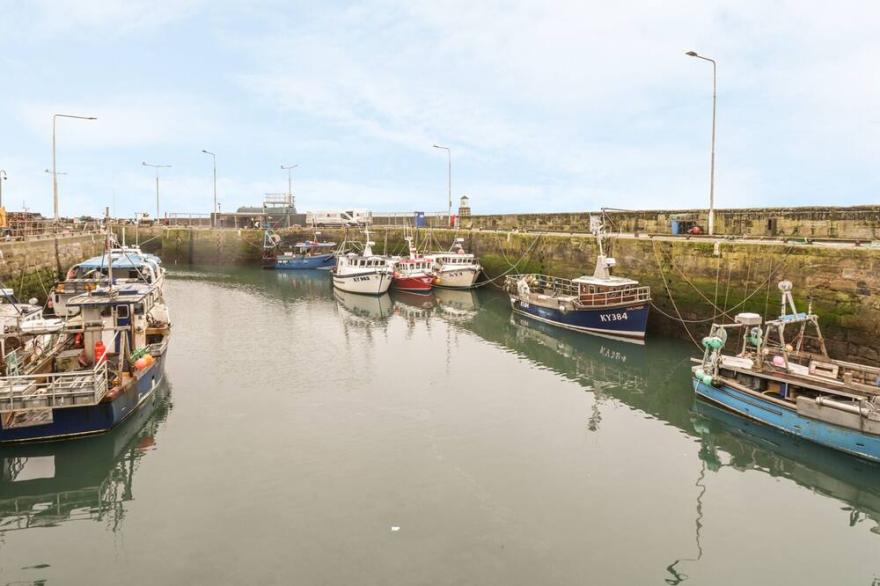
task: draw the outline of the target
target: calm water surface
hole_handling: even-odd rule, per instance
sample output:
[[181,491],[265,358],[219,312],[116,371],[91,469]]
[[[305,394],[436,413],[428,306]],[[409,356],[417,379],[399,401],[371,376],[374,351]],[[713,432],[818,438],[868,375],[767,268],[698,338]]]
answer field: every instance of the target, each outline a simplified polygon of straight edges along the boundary
[[506,298],[490,291],[370,298],[332,293],[328,274],[279,273],[255,270],[176,270],[166,288],[175,324],[164,389],[149,408],[111,434],[74,443],[0,450],[0,584],[614,584],[879,584],[880,577],[880,471],[864,463],[792,440],[694,402],[688,376],[690,345],[654,337],[645,348],[566,333],[512,318]]

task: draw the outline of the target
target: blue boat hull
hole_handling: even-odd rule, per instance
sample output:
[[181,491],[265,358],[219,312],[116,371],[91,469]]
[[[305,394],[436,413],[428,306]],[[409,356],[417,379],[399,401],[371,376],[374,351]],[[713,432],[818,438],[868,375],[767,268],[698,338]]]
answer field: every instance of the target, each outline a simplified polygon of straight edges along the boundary
[[809,418],[799,414],[796,409],[786,407],[764,400],[725,384],[715,387],[693,378],[693,387],[698,396],[721,406],[743,416],[788,433],[824,446],[876,462],[880,462],[880,436],[863,433],[856,430]]
[[294,270],[317,269],[327,269],[335,267],[336,263],[336,255],[332,254],[313,255],[308,257],[302,256],[294,256],[288,257],[280,256],[275,259],[274,269],[279,270]]
[[144,373],[123,392],[112,400],[89,406],[60,408],[52,409],[51,423],[7,429],[0,427],[0,443],[9,443],[58,440],[85,436],[108,431],[124,421],[139,409],[154,392],[161,382],[164,375],[163,366],[164,356],[160,356]]
[[514,312],[545,323],[572,330],[586,333],[638,340],[644,340],[646,330],[649,308],[645,302],[641,302],[628,306],[598,309],[586,309],[563,312],[557,309],[526,303],[515,297],[511,297],[511,303]]

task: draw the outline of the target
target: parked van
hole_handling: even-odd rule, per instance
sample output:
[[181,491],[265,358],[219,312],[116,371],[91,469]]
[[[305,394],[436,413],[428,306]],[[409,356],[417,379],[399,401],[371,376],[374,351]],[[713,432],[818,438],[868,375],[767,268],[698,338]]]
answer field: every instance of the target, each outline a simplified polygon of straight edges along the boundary
[[352,210],[325,210],[310,212],[306,212],[306,224],[317,227],[366,226],[372,224],[372,212],[361,209],[356,209]]

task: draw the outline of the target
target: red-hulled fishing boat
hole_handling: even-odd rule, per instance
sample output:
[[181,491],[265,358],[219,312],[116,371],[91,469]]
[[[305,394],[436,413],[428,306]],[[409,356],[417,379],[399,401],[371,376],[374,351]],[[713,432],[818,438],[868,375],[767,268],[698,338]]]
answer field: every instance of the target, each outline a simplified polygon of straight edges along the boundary
[[409,245],[409,256],[395,261],[393,274],[392,287],[398,290],[411,292],[426,293],[430,291],[436,278],[433,272],[433,261],[419,255],[413,244],[411,236],[405,239]]

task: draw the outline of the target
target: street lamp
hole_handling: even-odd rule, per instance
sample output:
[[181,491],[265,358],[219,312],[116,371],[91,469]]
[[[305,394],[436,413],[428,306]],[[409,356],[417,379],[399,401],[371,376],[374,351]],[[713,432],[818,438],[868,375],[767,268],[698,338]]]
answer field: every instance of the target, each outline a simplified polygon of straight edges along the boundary
[[293,206],[292,189],[292,169],[297,168],[298,164],[293,165],[289,166],[282,165],[280,166],[282,170],[288,170],[288,191],[289,205]]
[[[217,179],[216,168],[216,157],[215,153],[202,149],[202,153],[212,156],[213,162],[213,197],[214,205],[213,212],[216,214],[218,210],[217,203],[217,190],[216,183]],[[216,225],[216,221],[212,213],[212,227]]]
[[710,202],[708,224],[709,235],[714,235],[714,178],[715,156],[716,115],[717,89],[716,76],[717,65],[715,60],[698,54],[694,51],[687,51],[686,55],[707,61],[712,63],[713,71],[713,91],[712,114],[712,128],[711,151],[710,176]]
[[451,223],[452,214],[451,213],[452,208],[451,189],[452,166],[451,161],[451,148],[434,144],[433,147],[439,149],[446,150],[448,155],[448,219],[447,221]]
[[159,168],[171,168],[171,165],[151,164],[146,162],[142,162],[143,166],[151,167],[155,169],[156,175],[156,220],[158,223],[160,216],[160,210],[159,187]]
[[7,172],[4,169],[0,169],[0,208],[2,208],[2,193],[3,181],[8,180]]
[[67,118],[93,121],[98,119],[95,117],[91,117],[63,114],[53,114],[52,156],[53,195],[53,200],[54,218],[56,222],[59,220],[59,205],[57,184],[56,161],[56,124],[57,118]]

